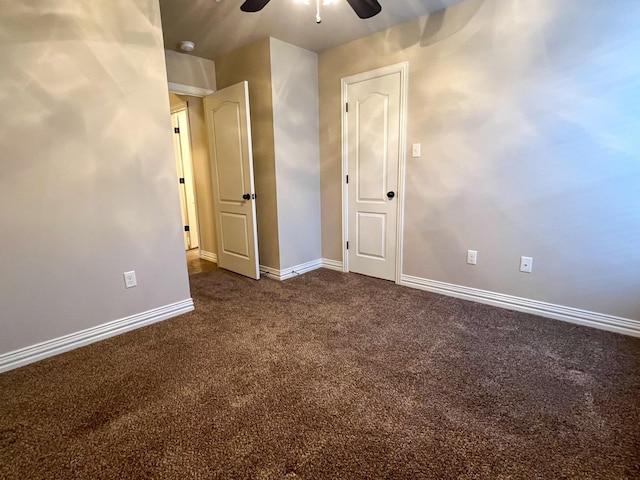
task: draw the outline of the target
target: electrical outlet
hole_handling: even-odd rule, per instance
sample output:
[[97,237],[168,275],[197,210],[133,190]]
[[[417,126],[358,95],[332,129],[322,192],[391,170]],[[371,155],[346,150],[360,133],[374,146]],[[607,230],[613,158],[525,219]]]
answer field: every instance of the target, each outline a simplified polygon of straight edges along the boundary
[[478,252],[474,250],[468,250],[467,253],[467,263],[472,265],[476,265],[477,261],[477,254]]
[[128,288],[136,287],[137,285],[137,281],[135,271],[131,271],[127,272],[124,272],[125,287]]
[[532,272],[532,261],[533,261],[532,257],[529,257],[521,256],[520,263],[520,270],[521,272],[530,273]]

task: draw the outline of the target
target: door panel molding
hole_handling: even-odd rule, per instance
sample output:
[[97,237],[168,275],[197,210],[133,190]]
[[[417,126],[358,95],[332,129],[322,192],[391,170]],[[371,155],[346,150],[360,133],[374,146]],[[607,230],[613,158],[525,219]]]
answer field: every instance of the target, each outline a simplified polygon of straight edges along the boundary
[[221,230],[221,238],[222,242],[221,249],[223,253],[237,256],[246,259],[250,259],[250,255],[248,239],[245,233],[248,230],[247,219],[246,215],[228,212],[220,212]]
[[[216,174],[217,178],[224,178],[224,182],[218,182],[218,202],[239,205],[241,204],[241,196],[249,187],[245,183],[246,174],[243,163],[238,163],[228,164],[224,162],[215,162]],[[241,131],[242,127],[240,105],[236,102],[225,101],[221,103],[214,109],[210,113],[212,121],[212,127],[215,136],[219,131],[224,134],[225,127],[228,128],[233,125],[237,131]],[[235,143],[231,137],[224,138],[225,148],[233,148],[232,152],[227,151],[227,155],[230,154],[235,157],[243,157],[243,151],[242,141],[239,137]],[[214,145],[216,156],[218,156],[221,142],[217,141]]]
[[[396,252],[395,283],[400,285],[403,263],[404,202],[406,157],[407,139],[406,141],[407,121],[408,87],[408,61],[368,71],[342,78],[341,83],[341,103],[342,113],[341,118],[342,140],[342,228],[342,268],[343,272],[349,272],[349,251],[347,247],[349,236],[349,188],[355,188],[359,195],[359,186],[353,182],[348,184],[346,180],[349,173],[348,154],[348,121],[347,117],[348,87],[353,84],[397,73],[400,73],[400,129],[398,141],[398,174],[396,198],[397,217],[396,226]],[[384,107],[388,109],[388,103],[385,99]],[[377,96],[373,95],[366,101],[372,100]],[[354,245],[350,247],[355,250],[358,246]]]
[[[371,259],[384,260],[386,248],[386,238],[384,234],[386,231],[386,215],[370,212],[356,212],[356,224],[358,225],[356,229],[356,253],[361,256],[367,257]],[[374,237],[370,236],[366,238],[361,238],[359,234],[363,229],[365,222],[369,224],[369,229],[375,229],[380,233],[379,237]]]

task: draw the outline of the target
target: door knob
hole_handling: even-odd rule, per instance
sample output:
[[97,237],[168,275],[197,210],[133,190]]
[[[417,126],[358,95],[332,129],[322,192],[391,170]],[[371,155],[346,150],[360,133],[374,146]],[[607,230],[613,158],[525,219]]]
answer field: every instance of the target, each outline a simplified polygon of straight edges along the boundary
[[245,200],[249,200],[251,199],[251,195],[247,193],[248,194],[245,194],[241,197]]
[[395,195],[396,194],[392,191],[388,192],[387,195],[388,199],[393,199]]

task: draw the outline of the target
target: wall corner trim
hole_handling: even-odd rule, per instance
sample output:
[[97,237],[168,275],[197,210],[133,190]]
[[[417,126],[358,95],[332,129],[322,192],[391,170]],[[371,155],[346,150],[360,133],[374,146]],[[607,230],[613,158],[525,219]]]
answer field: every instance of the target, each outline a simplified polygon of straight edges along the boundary
[[400,284],[409,287],[499,307],[534,314],[545,317],[633,336],[640,337],[640,321],[553,304],[484,290],[447,283],[403,274],[401,278]]
[[188,299],[167,305],[103,324],[27,347],[0,355],[0,373],[7,371],[50,357],[132,330],[177,316],[194,310],[193,299]]
[[338,271],[343,272],[343,262],[341,261],[334,260],[323,258],[322,261],[322,267],[325,268]]
[[281,281],[321,268],[323,263],[321,259],[311,261],[291,267],[279,270],[277,269],[260,265],[260,271],[265,274],[270,278]]
[[210,252],[202,250],[200,250],[199,255],[200,259],[201,259],[212,262],[217,264],[218,262],[217,254],[215,253]]

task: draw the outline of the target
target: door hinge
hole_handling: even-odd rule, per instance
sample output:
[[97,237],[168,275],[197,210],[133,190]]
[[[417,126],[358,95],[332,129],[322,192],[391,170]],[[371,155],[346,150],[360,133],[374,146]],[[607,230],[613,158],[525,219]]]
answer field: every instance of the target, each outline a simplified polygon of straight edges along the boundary
[[346,175],[346,182],[348,185],[349,181],[349,177],[350,176]]
[[180,132],[180,128],[178,127],[174,127],[174,132],[175,134],[179,134]]
[[184,231],[187,232],[191,231],[190,230],[190,227],[187,225],[184,226]]
[[346,248],[348,251],[349,247],[349,241],[347,241],[346,244]]
[[346,113],[350,112],[349,111],[348,103],[349,102],[345,103]]
[[179,182],[180,184],[184,184],[185,182],[185,178],[179,178]]

